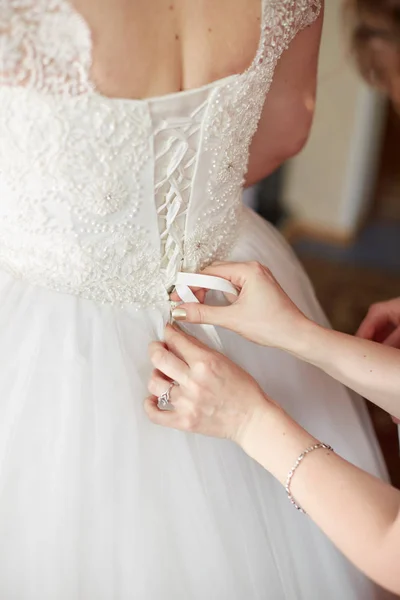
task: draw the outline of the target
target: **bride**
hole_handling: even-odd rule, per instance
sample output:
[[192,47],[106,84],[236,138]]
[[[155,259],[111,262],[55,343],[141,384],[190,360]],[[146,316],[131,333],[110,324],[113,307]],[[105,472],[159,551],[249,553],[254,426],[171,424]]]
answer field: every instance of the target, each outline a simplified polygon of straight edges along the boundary
[[[169,293],[177,282],[185,294],[188,273],[197,271],[215,259],[257,260],[270,267],[299,307],[314,320],[325,320],[307,278],[277,232],[241,205],[243,184],[259,180],[304,143],[311,122],[321,18],[320,0],[93,0],[1,0],[0,15],[0,447],[0,596],[1,600],[321,600],[371,600],[385,597],[341,556],[311,522],[292,509],[278,485],[234,447],[220,442],[155,428],[146,419],[142,405],[151,368],[146,354],[149,341],[160,338],[171,313]],[[333,445],[342,455],[374,474],[385,476],[382,460],[364,408],[343,387],[314,369],[280,352],[258,348],[225,331],[200,331],[246,369],[306,428]]]

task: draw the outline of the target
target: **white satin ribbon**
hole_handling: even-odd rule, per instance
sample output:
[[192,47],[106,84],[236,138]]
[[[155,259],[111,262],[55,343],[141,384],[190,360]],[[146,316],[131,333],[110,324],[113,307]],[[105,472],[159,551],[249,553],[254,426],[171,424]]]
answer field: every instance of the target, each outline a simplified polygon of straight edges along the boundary
[[[190,288],[192,287],[216,291],[233,295],[238,297],[238,291],[230,282],[222,278],[201,274],[179,272],[176,279],[175,289],[181,300],[185,303],[199,303],[197,298]],[[207,344],[219,351],[223,350],[222,344],[216,329],[213,325],[203,324],[197,325],[203,333]]]

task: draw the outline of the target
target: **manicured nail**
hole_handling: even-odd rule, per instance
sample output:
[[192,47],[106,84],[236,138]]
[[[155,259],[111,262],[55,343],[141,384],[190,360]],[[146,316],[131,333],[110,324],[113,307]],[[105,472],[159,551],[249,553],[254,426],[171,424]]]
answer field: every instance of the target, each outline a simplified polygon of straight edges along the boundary
[[187,314],[185,309],[180,308],[176,308],[172,310],[172,318],[177,321],[181,321],[186,320]]

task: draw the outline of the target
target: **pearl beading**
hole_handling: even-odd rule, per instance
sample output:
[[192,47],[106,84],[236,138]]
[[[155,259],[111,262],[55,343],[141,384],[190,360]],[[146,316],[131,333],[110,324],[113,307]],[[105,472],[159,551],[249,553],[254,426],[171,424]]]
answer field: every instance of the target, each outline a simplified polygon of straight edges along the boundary
[[[263,0],[262,32],[256,57],[247,72],[210,85],[205,99],[203,91],[192,92],[192,99],[199,99],[198,105],[183,115],[177,94],[175,117],[163,109],[171,100],[157,99],[159,120],[151,118],[150,101],[134,101],[106,98],[97,91],[89,78],[92,58],[91,37],[87,25],[66,0],[9,0],[0,10],[0,45],[5,58],[0,64],[0,267],[23,279],[60,292],[75,294],[99,303],[122,305],[157,306],[168,299],[167,291],[179,269],[197,271],[214,260],[227,258],[240,233],[242,214],[241,196],[249,155],[249,148],[280,56],[298,31],[313,22],[320,11],[320,0]],[[203,172],[202,179],[196,178],[197,169]]]

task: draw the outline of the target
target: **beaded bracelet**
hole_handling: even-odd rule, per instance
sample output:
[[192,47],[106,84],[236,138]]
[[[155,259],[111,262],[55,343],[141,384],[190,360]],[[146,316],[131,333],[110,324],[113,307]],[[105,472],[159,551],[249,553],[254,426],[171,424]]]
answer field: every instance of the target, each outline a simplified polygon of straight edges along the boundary
[[291,492],[290,487],[293,476],[303,459],[310,453],[316,450],[321,449],[326,449],[330,451],[334,452],[334,449],[330,446],[321,442],[310,447],[303,451],[297,459],[294,465],[288,474],[285,487],[289,500],[295,508],[305,515],[307,513],[297,503],[294,498]]

